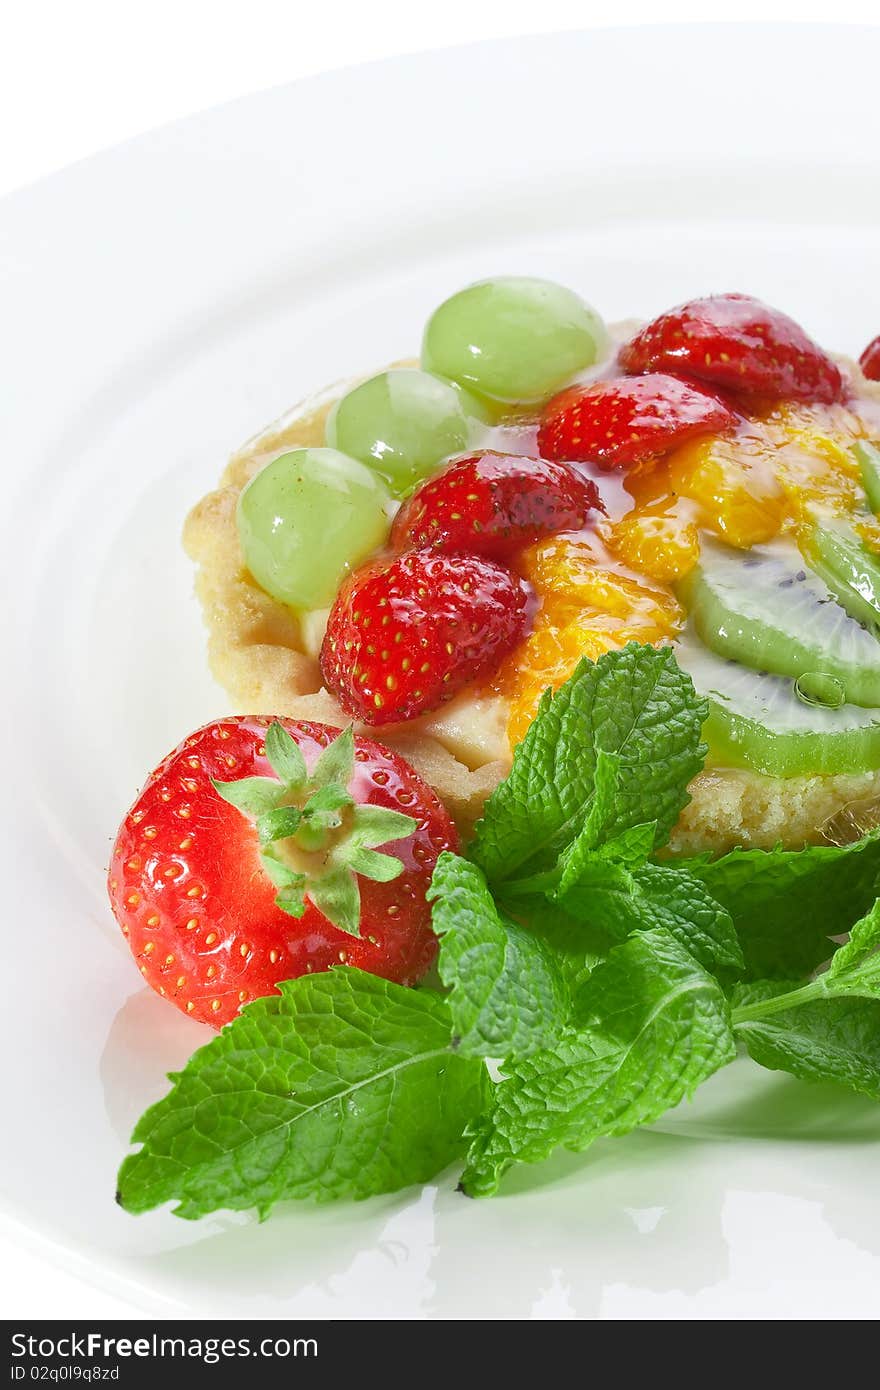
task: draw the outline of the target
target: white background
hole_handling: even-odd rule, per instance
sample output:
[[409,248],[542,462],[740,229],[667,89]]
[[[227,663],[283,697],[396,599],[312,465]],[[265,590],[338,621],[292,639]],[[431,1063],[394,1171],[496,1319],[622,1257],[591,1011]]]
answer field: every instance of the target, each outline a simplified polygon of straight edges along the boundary
[[[723,0],[544,0],[538,5],[520,0],[442,0],[432,6],[399,0],[221,0],[9,0],[0,47],[0,195],[149,128],[266,87],[331,68],[403,53],[500,36],[601,25],[722,20],[863,23],[876,19],[876,0]],[[0,1242],[0,1307],[5,1318],[100,1318],[134,1314],[137,1310],[56,1268],[49,1254],[24,1240],[20,1246]],[[751,99],[738,73],[719,74],[719,93],[726,102]],[[821,101],[820,73],[804,74],[807,93]],[[794,119],[768,102],[769,117]],[[589,73],[584,74],[585,94],[589,93]]]

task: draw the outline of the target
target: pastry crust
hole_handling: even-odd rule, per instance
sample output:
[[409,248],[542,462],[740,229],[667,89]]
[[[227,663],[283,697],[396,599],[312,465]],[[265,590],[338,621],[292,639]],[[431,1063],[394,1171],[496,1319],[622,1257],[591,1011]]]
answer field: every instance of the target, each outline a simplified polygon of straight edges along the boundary
[[[342,727],[350,721],[323,685],[313,644],[292,611],[259,588],[245,567],[237,534],[236,507],[242,488],[263,466],[290,449],[323,445],[325,420],[334,402],[351,384],[340,383],[320,395],[308,399],[232,455],[216,489],[196,504],[184,524],[184,546],[197,567],[195,585],[207,625],[209,663],[215,677],[243,712],[315,719]],[[826,822],[851,806],[880,797],[880,771],[858,776],[771,778],[745,770],[709,768],[690,784],[691,799],[673,832],[669,848],[675,853],[721,852],[737,845],[769,848],[777,844],[795,847],[824,840]],[[438,792],[466,836],[481,811],[486,798],[510,768],[510,753],[506,738],[504,702],[499,698],[482,701],[478,712],[486,733],[463,745],[455,730],[458,722],[473,716],[466,699],[454,702],[432,718],[375,729],[356,724],[356,731],[400,752]],[[838,358],[859,392],[880,402],[880,384],[866,381],[856,363]],[[632,326],[618,325],[616,336]]]

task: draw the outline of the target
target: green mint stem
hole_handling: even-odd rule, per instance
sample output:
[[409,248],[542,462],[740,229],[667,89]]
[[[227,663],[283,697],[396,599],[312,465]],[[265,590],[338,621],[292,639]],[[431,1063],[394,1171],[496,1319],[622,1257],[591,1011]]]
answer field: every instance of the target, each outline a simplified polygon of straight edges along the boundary
[[[777,996],[736,1007],[732,1013],[733,1025],[750,1022],[823,998],[834,998],[851,995],[876,999],[880,982],[880,952],[876,952],[866,960],[847,962],[847,967],[835,971],[833,962],[831,968],[802,987]],[[842,946],[841,951],[850,949]]]
[[503,888],[504,896],[521,897],[552,892],[559,884],[562,875],[558,867],[554,869],[525,878],[504,883]]
[[732,1012],[732,1022],[734,1027],[741,1023],[752,1022],[770,1015],[788,1010],[801,1004],[812,1001],[828,993],[823,976],[800,988],[768,999],[736,1007]]

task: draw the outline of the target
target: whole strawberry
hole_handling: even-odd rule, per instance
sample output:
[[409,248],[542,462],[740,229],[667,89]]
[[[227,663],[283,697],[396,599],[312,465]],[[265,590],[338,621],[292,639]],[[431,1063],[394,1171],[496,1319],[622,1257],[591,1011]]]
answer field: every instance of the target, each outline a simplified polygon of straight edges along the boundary
[[866,347],[859,360],[862,371],[866,378],[873,381],[880,381],[880,336],[878,336]]
[[439,707],[468,683],[489,676],[525,634],[528,627],[528,592],[523,582],[506,569],[484,558],[413,550],[388,563],[377,563],[355,573],[340,590],[328,620],[320,658],[324,681],[347,713],[373,726],[411,719]]
[[392,543],[397,550],[425,547],[446,552],[462,552],[506,560],[520,548],[550,534],[581,529],[593,511],[604,511],[595,482],[566,464],[488,451],[453,459],[440,473],[424,482],[398,512],[392,531]]
[[437,951],[425,895],[438,854],[458,848],[455,829],[436,795],[401,757],[376,744],[322,724],[240,716],[205,725],[170,753],[153,773],[119,829],[109,870],[110,903],[147,983],[192,1018],[220,1027],[251,999],[274,992],[277,982],[344,963],[404,984],[416,983],[430,966]]
[[638,377],[620,377],[566,389],[549,402],[542,415],[538,436],[539,451],[549,459],[590,460],[606,470],[628,465],[668,452],[686,440],[704,433],[721,433],[736,426],[736,417],[729,408],[715,397],[675,377],[660,372]]
[[622,367],[629,373],[662,372],[679,373],[740,394],[828,404],[842,398],[845,383],[837,366],[790,317],[744,294],[725,294],[689,301],[656,318],[622,348],[618,358]]

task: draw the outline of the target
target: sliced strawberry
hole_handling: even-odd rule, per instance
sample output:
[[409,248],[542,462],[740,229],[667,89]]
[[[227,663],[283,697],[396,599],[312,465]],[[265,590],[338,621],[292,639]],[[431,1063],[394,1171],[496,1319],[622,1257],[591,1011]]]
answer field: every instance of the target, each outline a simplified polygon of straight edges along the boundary
[[620,377],[566,389],[550,401],[543,411],[538,437],[539,450],[546,458],[591,461],[607,470],[663,454],[694,435],[722,432],[735,427],[737,417],[717,398],[672,376],[657,373],[638,377]]
[[792,319],[758,300],[743,294],[726,294],[697,299],[677,307],[655,319],[619,351],[620,365],[629,373],[673,372],[747,395],[829,404],[841,398],[845,386],[838,367]]
[[880,335],[870,342],[858,360],[863,373],[866,378],[873,381],[880,381]]
[[454,459],[441,473],[425,481],[399,511],[392,530],[392,543],[397,550],[424,547],[446,552],[464,552],[504,560],[523,547],[549,534],[581,529],[592,511],[604,511],[595,482],[563,463],[486,451]]
[[413,550],[388,564],[378,563],[356,572],[340,590],[329,618],[321,653],[323,679],[347,713],[373,726],[411,719],[439,707],[468,683],[488,676],[525,634],[528,626],[528,593],[524,583],[505,568],[479,557]]
[[345,963],[408,985],[420,980],[437,953],[425,894],[439,853],[458,848],[454,827],[434,792],[398,754],[325,725],[254,717],[232,717],[201,728],[169,754],[152,775],[119,829],[109,871],[110,902],[146,982],[193,1019],[219,1026],[231,1020],[249,1000],[275,992],[278,982]]

